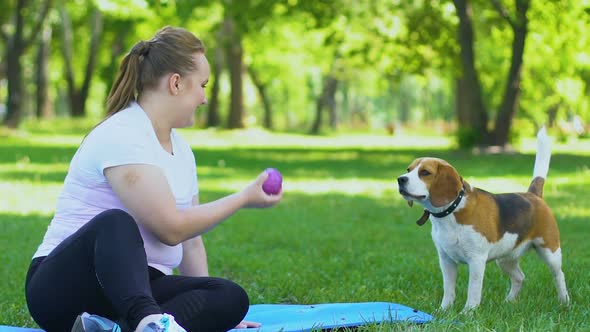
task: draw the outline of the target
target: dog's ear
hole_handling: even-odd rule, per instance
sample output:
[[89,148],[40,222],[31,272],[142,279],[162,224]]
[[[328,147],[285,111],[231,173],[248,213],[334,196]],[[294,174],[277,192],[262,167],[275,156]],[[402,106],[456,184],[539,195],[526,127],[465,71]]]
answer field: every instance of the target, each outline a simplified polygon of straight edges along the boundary
[[430,187],[430,200],[433,206],[443,206],[453,201],[458,195],[462,187],[462,178],[452,166],[446,163],[439,163],[436,176]]

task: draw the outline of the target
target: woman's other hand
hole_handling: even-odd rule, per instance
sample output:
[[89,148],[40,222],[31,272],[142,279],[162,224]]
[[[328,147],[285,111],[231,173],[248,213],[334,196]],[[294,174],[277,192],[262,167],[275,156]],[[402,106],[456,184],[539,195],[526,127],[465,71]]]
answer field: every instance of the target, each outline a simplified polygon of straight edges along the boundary
[[242,321],[234,328],[237,329],[242,329],[253,328],[257,328],[261,327],[261,324],[256,322],[246,321]]

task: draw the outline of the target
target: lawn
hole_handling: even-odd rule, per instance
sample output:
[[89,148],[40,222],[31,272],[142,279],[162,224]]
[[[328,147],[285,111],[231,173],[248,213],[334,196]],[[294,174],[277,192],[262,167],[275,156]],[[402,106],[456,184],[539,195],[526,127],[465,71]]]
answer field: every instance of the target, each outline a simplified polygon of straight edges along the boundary
[[[409,208],[398,194],[395,180],[414,158],[427,155],[448,159],[471,184],[493,192],[525,191],[530,181],[534,159],[534,139],[528,137],[518,148],[519,153],[504,155],[480,155],[453,149],[450,138],[366,135],[360,134],[316,137],[270,133],[258,130],[227,132],[186,130],[182,133],[192,145],[197,159],[201,201],[210,201],[241,188],[266,167],[277,167],[284,175],[284,200],[273,209],[241,211],[203,237],[209,252],[210,274],[233,279],[249,292],[252,303],[294,303],[299,304],[378,301],[395,302],[431,313],[439,319],[423,326],[394,325],[370,326],[360,330],[375,331],[404,330],[437,331],[589,331],[590,253],[590,207],[587,196],[590,185],[590,140],[580,140],[554,145],[550,172],[544,193],[560,224],[565,274],[572,302],[568,309],[559,305],[549,270],[533,253],[526,255],[521,264],[527,278],[517,303],[504,303],[510,280],[493,264],[489,264],[485,276],[482,305],[473,314],[463,315],[460,311],[466,299],[467,270],[464,265],[459,271],[456,306],[447,312],[437,311],[442,295],[442,282],[435,250],[430,235],[430,223],[420,227],[414,223],[421,214],[419,207]],[[0,321],[0,325],[35,326],[27,311],[23,294],[23,285],[29,261],[40,242],[50,219],[71,157],[83,136],[78,129],[59,134],[38,128],[24,133],[0,134]]]

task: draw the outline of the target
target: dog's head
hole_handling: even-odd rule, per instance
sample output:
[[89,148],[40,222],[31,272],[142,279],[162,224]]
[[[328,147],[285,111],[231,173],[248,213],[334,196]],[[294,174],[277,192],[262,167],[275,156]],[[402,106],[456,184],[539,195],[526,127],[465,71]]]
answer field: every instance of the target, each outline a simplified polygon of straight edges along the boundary
[[456,199],[463,186],[463,180],[454,167],[444,160],[436,158],[418,158],[411,163],[407,169],[407,173],[398,177],[399,193],[407,200],[410,207],[414,201],[426,207],[440,207],[450,203]]

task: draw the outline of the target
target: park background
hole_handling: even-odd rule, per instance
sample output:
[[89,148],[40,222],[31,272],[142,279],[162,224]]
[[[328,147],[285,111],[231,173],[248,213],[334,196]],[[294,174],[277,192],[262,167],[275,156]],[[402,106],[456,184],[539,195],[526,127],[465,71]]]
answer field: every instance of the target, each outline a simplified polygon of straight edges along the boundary
[[35,326],[26,310],[22,289],[28,261],[42,238],[72,156],[84,135],[104,116],[105,100],[122,58],[138,40],[148,40],[160,26],[184,26],[204,41],[213,73],[207,88],[209,104],[197,110],[197,124],[181,131],[193,147],[197,160],[202,202],[212,200],[239,189],[264,168],[272,165],[284,172],[286,196],[282,204],[268,211],[243,211],[206,236],[212,274],[232,278],[248,289],[253,303],[296,303],[393,301],[434,313],[442,295],[442,283],[428,225],[419,229],[414,223],[420,211],[408,208],[398,194],[395,179],[413,158],[429,154],[449,160],[472,184],[496,192],[527,190],[534,159],[534,133],[545,124],[553,140],[553,159],[545,194],[560,223],[564,253],[564,268],[573,301],[570,308],[559,307],[548,269],[532,254],[522,263],[527,279],[520,303],[503,303],[509,280],[492,264],[487,270],[482,309],[469,318],[458,313],[466,294],[465,269],[458,283],[457,310],[436,315],[446,319],[424,329],[443,330],[458,328],[446,321],[461,320],[472,330],[588,330],[589,262],[587,257],[590,208],[585,198],[590,184],[590,98],[590,1],[491,0],[417,1],[373,0],[369,1],[233,0],[210,1],[34,0],[5,0],[0,3],[0,265],[0,324]]

